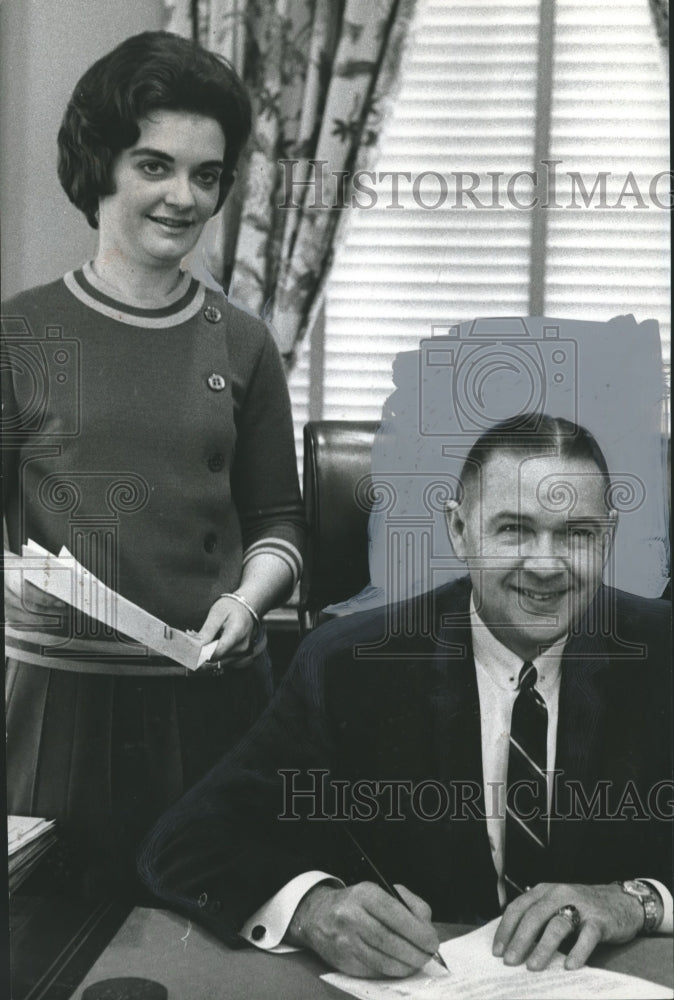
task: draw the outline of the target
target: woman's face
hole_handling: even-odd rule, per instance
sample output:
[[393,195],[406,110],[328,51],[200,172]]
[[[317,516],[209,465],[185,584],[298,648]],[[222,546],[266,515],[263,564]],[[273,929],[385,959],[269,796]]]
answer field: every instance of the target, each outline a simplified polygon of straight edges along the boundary
[[195,113],[162,109],[139,121],[140,134],[136,143],[120,153],[113,167],[115,193],[101,198],[99,204],[99,226],[100,252],[121,254],[129,265],[157,268],[176,266],[195,244],[206,222],[214,212],[219,193],[219,184],[225,150],[225,137],[217,120]]

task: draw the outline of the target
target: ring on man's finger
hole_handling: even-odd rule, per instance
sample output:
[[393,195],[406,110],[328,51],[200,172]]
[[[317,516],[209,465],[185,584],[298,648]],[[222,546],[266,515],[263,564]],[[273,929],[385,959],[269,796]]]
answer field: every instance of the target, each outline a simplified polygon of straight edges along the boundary
[[576,906],[572,904],[568,904],[558,908],[555,914],[556,915],[560,916],[569,922],[573,931],[576,932],[581,924],[581,916]]

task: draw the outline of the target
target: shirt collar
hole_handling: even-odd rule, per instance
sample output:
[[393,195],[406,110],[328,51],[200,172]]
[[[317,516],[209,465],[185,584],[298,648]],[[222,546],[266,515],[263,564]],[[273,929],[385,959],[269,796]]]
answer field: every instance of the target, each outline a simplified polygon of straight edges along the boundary
[[[470,617],[474,657],[476,662],[496,685],[505,690],[516,690],[523,659],[499,641],[479,616],[475,607],[473,592],[471,590],[470,607]],[[562,655],[568,638],[565,636],[548,648],[533,661],[538,673],[536,688],[543,693],[553,690],[559,683]]]

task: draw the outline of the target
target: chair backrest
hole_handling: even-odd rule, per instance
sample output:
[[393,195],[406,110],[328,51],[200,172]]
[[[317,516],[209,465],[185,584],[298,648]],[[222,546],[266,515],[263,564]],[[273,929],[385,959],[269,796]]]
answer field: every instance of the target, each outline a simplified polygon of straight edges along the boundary
[[313,421],[304,426],[304,503],[309,532],[305,566],[300,586],[299,618],[301,631],[306,631],[319,623],[319,614],[323,607],[355,595],[369,583],[367,478],[370,472],[371,451],[379,423],[355,421]]

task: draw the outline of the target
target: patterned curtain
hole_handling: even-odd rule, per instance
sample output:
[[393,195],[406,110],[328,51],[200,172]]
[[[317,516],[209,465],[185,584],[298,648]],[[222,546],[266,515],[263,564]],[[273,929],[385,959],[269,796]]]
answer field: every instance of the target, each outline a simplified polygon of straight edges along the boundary
[[669,48],[669,5],[668,0],[649,0],[652,15],[660,42],[665,48]]
[[[395,79],[416,0],[236,0],[166,0],[170,31],[195,37],[206,47],[227,57],[239,71],[251,92],[254,114],[253,133],[235,186],[214,232],[208,250],[208,265],[233,300],[264,316],[270,323],[289,368],[318,301],[330,266],[335,232],[344,200],[349,201],[349,176],[369,163]],[[318,177],[310,160],[325,161]]]

